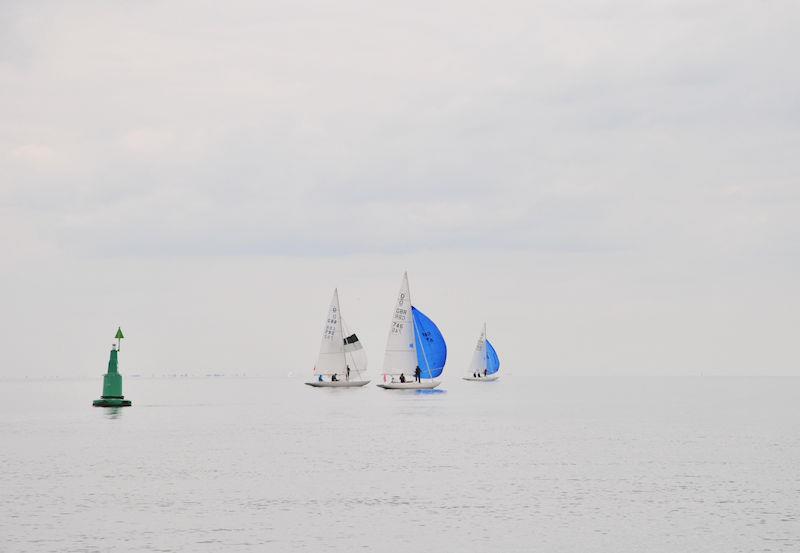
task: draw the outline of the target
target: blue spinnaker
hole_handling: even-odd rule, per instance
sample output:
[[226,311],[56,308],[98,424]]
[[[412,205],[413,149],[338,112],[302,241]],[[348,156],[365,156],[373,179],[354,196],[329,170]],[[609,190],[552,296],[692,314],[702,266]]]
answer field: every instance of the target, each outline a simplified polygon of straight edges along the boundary
[[494,348],[487,338],[486,343],[486,359],[487,357],[486,369],[487,375],[495,374],[499,369],[500,364],[498,356]]
[[423,313],[416,308],[412,306],[418,362],[421,372],[421,377],[430,379],[439,377],[443,371],[447,355],[447,348],[443,336],[435,324]]

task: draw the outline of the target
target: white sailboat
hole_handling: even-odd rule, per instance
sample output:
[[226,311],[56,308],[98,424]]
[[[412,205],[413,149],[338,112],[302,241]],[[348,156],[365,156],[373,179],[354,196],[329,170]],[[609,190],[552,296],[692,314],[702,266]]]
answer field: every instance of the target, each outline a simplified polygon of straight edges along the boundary
[[470,364],[467,371],[467,375],[463,377],[464,380],[473,381],[480,381],[484,382],[497,380],[499,377],[499,359],[494,348],[487,338],[486,331],[486,324],[484,323],[482,331],[479,338]]
[[330,305],[321,342],[319,356],[313,372],[314,378],[305,384],[314,387],[358,387],[366,385],[370,380],[366,377],[367,359],[363,347],[355,333],[349,333],[341,316],[338,293],[335,288]]
[[[386,347],[382,380],[377,386],[387,389],[432,389],[440,384],[440,378],[446,361],[447,351],[445,341],[435,324],[412,304],[407,273],[404,274],[393,315]],[[419,378],[414,377],[418,372]]]

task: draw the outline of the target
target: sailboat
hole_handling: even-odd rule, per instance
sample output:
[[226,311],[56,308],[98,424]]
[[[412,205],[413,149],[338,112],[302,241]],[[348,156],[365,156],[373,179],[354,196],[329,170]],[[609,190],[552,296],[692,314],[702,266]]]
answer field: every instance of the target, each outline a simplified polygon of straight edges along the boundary
[[355,333],[349,333],[341,314],[337,288],[333,294],[323,332],[318,359],[313,371],[314,378],[305,384],[314,387],[358,387],[366,385],[370,380],[366,378],[367,360],[362,344]]
[[473,357],[468,369],[467,375],[462,379],[472,381],[493,381],[499,378],[499,369],[500,363],[496,351],[487,337],[486,332],[486,324],[484,323],[482,331],[477,343]]
[[[440,384],[439,378],[443,371],[447,355],[446,343],[441,333],[432,320],[412,305],[407,273],[404,273],[394,312],[388,337],[384,361],[383,379],[377,386],[387,389],[432,389]],[[420,368],[420,380],[415,381],[416,368]]]

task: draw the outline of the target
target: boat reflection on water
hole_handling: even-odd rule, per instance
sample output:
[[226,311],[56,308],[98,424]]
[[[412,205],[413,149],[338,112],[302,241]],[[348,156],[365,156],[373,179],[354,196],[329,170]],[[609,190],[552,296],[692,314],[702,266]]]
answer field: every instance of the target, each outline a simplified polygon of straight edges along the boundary
[[428,395],[443,394],[447,393],[447,390],[441,389],[418,389],[414,391],[418,395]]
[[103,410],[105,418],[112,419],[116,419],[120,418],[123,408],[119,407],[108,407]]

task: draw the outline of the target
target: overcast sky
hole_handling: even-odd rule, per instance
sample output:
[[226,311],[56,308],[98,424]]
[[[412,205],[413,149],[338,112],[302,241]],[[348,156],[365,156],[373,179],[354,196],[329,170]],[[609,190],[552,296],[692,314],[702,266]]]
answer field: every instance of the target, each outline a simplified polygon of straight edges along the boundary
[[96,375],[105,370],[108,347],[119,323],[125,332],[123,372],[147,374],[230,372],[271,375],[299,374],[313,367],[332,289],[339,286],[344,318],[361,334],[374,372],[380,369],[391,313],[403,270],[409,270],[414,303],[438,323],[450,346],[446,372],[452,379],[466,368],[483,321],[507,371],[517,374],[800,374],[800,11],[797,0],[372,1],[190,2],[18,2],[0,1],[0,377]]

